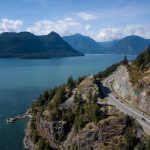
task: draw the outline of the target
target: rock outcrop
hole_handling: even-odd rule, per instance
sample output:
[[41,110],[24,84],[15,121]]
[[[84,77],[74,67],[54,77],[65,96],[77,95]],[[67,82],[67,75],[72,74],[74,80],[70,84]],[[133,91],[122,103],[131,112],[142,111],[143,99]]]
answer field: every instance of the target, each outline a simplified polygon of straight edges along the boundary
[[120,66],[122,67],[118,68],[118,73],[116,78],[114,79],[113,84],[113,88],[114,90],[117,94],[119,96],[125,100],[127,100],[129,103],[143,111],[150,114],[150,93],[149,95],[150,89],[150,81],[149,83],[150,77],[150,72],[148,71],[143,74],[139,81],[140,87],[138,86],[133,86],[133,85],[130,81],[130,75],[128,69],[124,66]]
[[[25,142],[28,141],[28,148],[32,150],[38,147],[39,150],[47,149],[48,146],[53,149],[58,150],[100,150],[98,149],[106,150],[110,150],[123,149],[126,145],[130,144],[126,138],[126,134],[130,131],[129,138],[130,141],[130,136],[137,140],[137,138],[140,142],[144,141],[143,138],[145,136],[143,131],[139,124],[135,122],[133,118],[121,112],[115,107],[112,105],[105,99],[98,97],[99,91],[96,80],[93,76],[88,76],[80,83],[76,87],[72,89],[72,95],[67,99],[61,103],[55,104],[58,100],[52,101],[57,97],[56,92],[58,95],[59,87],[56,91],[49,102],[49,104],[46,98],[44,105],[42,105],[42,110],[39,101],[32,107],[35,117],[35,123],[32,129],[33,132],[27,132]],[[37,139],[33,145],[29,135],[32,134],[34,135],[30,136],[35,138],[33,139]],[[138,143],[134,143],[134,147],[136,147]],[[35,136],[35,131],[39,134]],[[60,99],[64,97],[61,95]],[[47,116],[52,116],[52,118]],[[33,121],[31,125],[33,125]]]
[[47,134],[48,136],[52,138],[52,140],[58,139],[57,140],[59,139],[57,138],[62,138],[64,137],[66,132],[67,132],[67,126],[65,121],[59,121],[49,122],[41,118],[40,121],[40,126],[42,127],[42,131],[43,129]]
[[25,149],[36,150],[36,147],[33,143],[30,136],[30,132],[29,125],[30,127],[30,122],[29,120],[28,127],[25,131],[25,136],[23,141],[25,148]]
[[70,137],[72,140],[69,144],[68,142],[66,149],[68,149],[68,147],[72,147],[72,148],[88,150],[93,149],[97,149],[97,150],[101,147],[104,142],[107,143],[112,143],[113,139],[117,138],[124,134],[126,125],[126,116],[119,117],[113,116],[111,116],[107,118],[106,119],[101,121],[96,125],[92,122],[87,124],[86,125],[79,133]]
[[78,94],[83,98],[81,99],[86,100],[93,96],[98,96],[98,85],[97,87],[96,82],[93,76],[94,75],[89,75],[91,76],[87,76],[78,86]]

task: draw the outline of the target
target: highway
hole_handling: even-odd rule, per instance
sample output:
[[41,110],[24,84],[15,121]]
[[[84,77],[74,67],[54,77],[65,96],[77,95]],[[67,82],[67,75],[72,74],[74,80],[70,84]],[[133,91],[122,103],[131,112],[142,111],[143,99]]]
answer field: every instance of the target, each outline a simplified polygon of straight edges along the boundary
[[[111,104],[116,106],[119,110],[131,116],[137,120],[143,128],[144,131],[149,135],[150,135],[150,116],[149,116],[145,114],[143,114],[143,112],[129,104],[128,104],[122,100],[119,99],[118,96],[115,96],[116,94],[112,92],[111,85],[110,85],[111,83],[117,75],[117,70],[116,72],[104,80],[102,81],[103,85],[101,89],[103,93],[106,98]],[[106,91],[106,86],[108,90],[109,88],[109,93],[108,91],[107,89]],[[115,92],[117,93],[116,90]]]

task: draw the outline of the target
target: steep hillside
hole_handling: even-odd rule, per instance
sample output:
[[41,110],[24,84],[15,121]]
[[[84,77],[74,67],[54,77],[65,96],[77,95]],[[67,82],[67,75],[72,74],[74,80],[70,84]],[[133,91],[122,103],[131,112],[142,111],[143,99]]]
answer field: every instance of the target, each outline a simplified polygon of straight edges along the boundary
[[79,80],[80,81],[75,81],[70,78],[66,84],[49,91],[47,91],[39,97],[37,101],[33,103],[31,110],[32,118],[29,123],[26,131],[26,135],[24,141],[25,147],[32,150],[34,149],[43,150],[47,149],[64,150],[100,150],[98,149],[113,150],[120,149],[129,150],[136,149],[140,147],[149,148],[147,136],[144,134],[142,129],[138,123],[132,118],[124,114],[115,108],[114,106],[110,105],[108,101],[99,97],[99,89],[97,85],[98,81],[91,75]]
[[104,48],[99,44],[91,38],[87,36],[84,36],[80,34],[76,34],[71,36],[66,36],[62,38],[68,43],[75,49],[76,49],[85,54],[93,54],[106,53],[106,48]]
[[15,57],[20,58],[47,58],[54,57],[59,56],[57,57],[70,56],[77,56],[84,55],[75,50],[64,41],[63,40],[59,35],[53,32],[48,35],[38,37],[31,33],[27,32],[21,32],[19,33],[4,33],[0,34],[0,57],[3,58]]
[[144,51],[143,50],[147,48],[150,43],[150,41],[149,39],[145,39],[139,36],[131,35],[119,40],[108,41],[102,42],[97,42],[95,41],[91,38],[87,36],[84,36],[80,34],[76,34],[71,36],[66,36],[62,38],[73,47],[73,48],[78,50],[83,53],[88,54],[104,53],[117,54],[139,54]]
[[150,43],[150,40],[149,39],[145,39],[141,37],[133,35],[129,36],[128,36],[122,39],[115,45],[110,49],[113,52],[111,53],[124,54],[141,54],[139,53],[143,52],[143,50],[147,48]]
[[0,57],[18,57],[22,58],[31,57],[40,57],[39,54],[40,52],[41,56],[46,57],[45,53],[46,51],[46,50],[43,44],[40,39],[31,33],[27,32],[23,32],[19,33],[4,33],[0,34]]
[[115,79],[113,83],[113,87],[117,94],[125,100],[127,100],[129,103],[143,111],[149,114],[150,114],[150,47],[148,47],[148,49],[137,57],[133,62],[125,67],[125,66],[120,69],[119,69],[117,78]]
[[39,36],[39,38],[42,42],[44,44],[45,48],[48,53],[49,56],[57,57],[58,56],[62,56],[60,57],[67,56],[82,56],[83,54],[79,52],[74,49],[60,37],[57,33],[53,32],[51,32],[51,33],[47,35]]
[[150,45],[147,49],[147,50],[144,51],[144,52],[137,56],[137,57],[133,63],[133,65],[136,65],[139,69],[143,69],[142,70],[147,68],[148,66],[149,68],[150,62]]

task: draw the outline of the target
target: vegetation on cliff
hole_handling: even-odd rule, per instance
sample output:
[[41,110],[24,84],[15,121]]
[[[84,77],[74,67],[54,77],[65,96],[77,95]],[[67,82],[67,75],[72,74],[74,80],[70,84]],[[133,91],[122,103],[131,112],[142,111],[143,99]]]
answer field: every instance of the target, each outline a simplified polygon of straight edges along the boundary
[[140,69],[143,70],[147,67],[148,67],[149,64],[150,66],[150,45],[144,52],[137,56],[137,57],[133,63],[135,65]]
[[150,45],[144,52],[137,56],[137,58],[133,61],[131,65],[128,66],[128,67],[130,74],[131,82],[135,85],[136,83],[137,85],[139,81],[142,77],[142,76],[147,70],[150,66]]
[[124,65],[130,69],[131,75],[131,81],[136,82],[137,78],[133,76],[139,76],[139,73],[145,71],[149,63],[150,53],[150,47],[148,50],[137,57],[137,59],[130,64],[125,56],[123,61],[120,62],[109,67],[104,71],[99,73],[94,76],[86,76],[75,80],[71,77],[69,77],[67,83],[53,89],[45,91],[42,95],[39,96],[32,106],[32,112],[33,116],[30,122],[29,127],[30,139],[34,144],[36,149],[40,150],[45,149],[68,149],[72,150],[89,149],[115,149],[131,150],[133,149],[142,150],[140,149],[149,150],[150,146],[149,138],[145,135],[142,129],[136,121],[132,118],[122,113],[113,106],[108,103],[101,95],[100,82],[102,80],[111,74],[116,70],[119,65]]
[[119,67],[117,66],[124,65],[128,65],[128,61],[126,55],[123,60],[118,63],[112,65],[107,68],[103,71],[99,72],[95,75],[96,78],[100,78],[98,79],[101,80],[107,77],[113,73],[115,71],[117,71],[115,70]]
[[[104,72],[98,73],[95,77],[89,76],[81,78],[76,81],[71,77],[68,80],[66,84],[44,92],[32,105],[32,112],[33,116],[30,122],[29,128],[30,132],[30,137],[35,146],[35,149],[43,150],[44,149],[68,149],[72,150],[83,149],[122,149],[126,150],[131,149],[143,149],[148,150],[149,144],[147,138],[144,134],[141,128],[134,119],[118,111],[115,107],[110,105],[106,100],[100,97],[100,90],[98,84],[99,80],[96,79],[102,79],[117,69],[118,63],[106,69]],[[121,62],[121,63],[126,62],[126,60]]]

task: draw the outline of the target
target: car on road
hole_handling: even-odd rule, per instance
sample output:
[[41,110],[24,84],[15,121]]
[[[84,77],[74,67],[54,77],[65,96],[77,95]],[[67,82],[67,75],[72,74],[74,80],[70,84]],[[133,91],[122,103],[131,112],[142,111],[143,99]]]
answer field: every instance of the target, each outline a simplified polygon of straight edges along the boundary
[[143,121],[146,121],[145,118],[142,118]]

